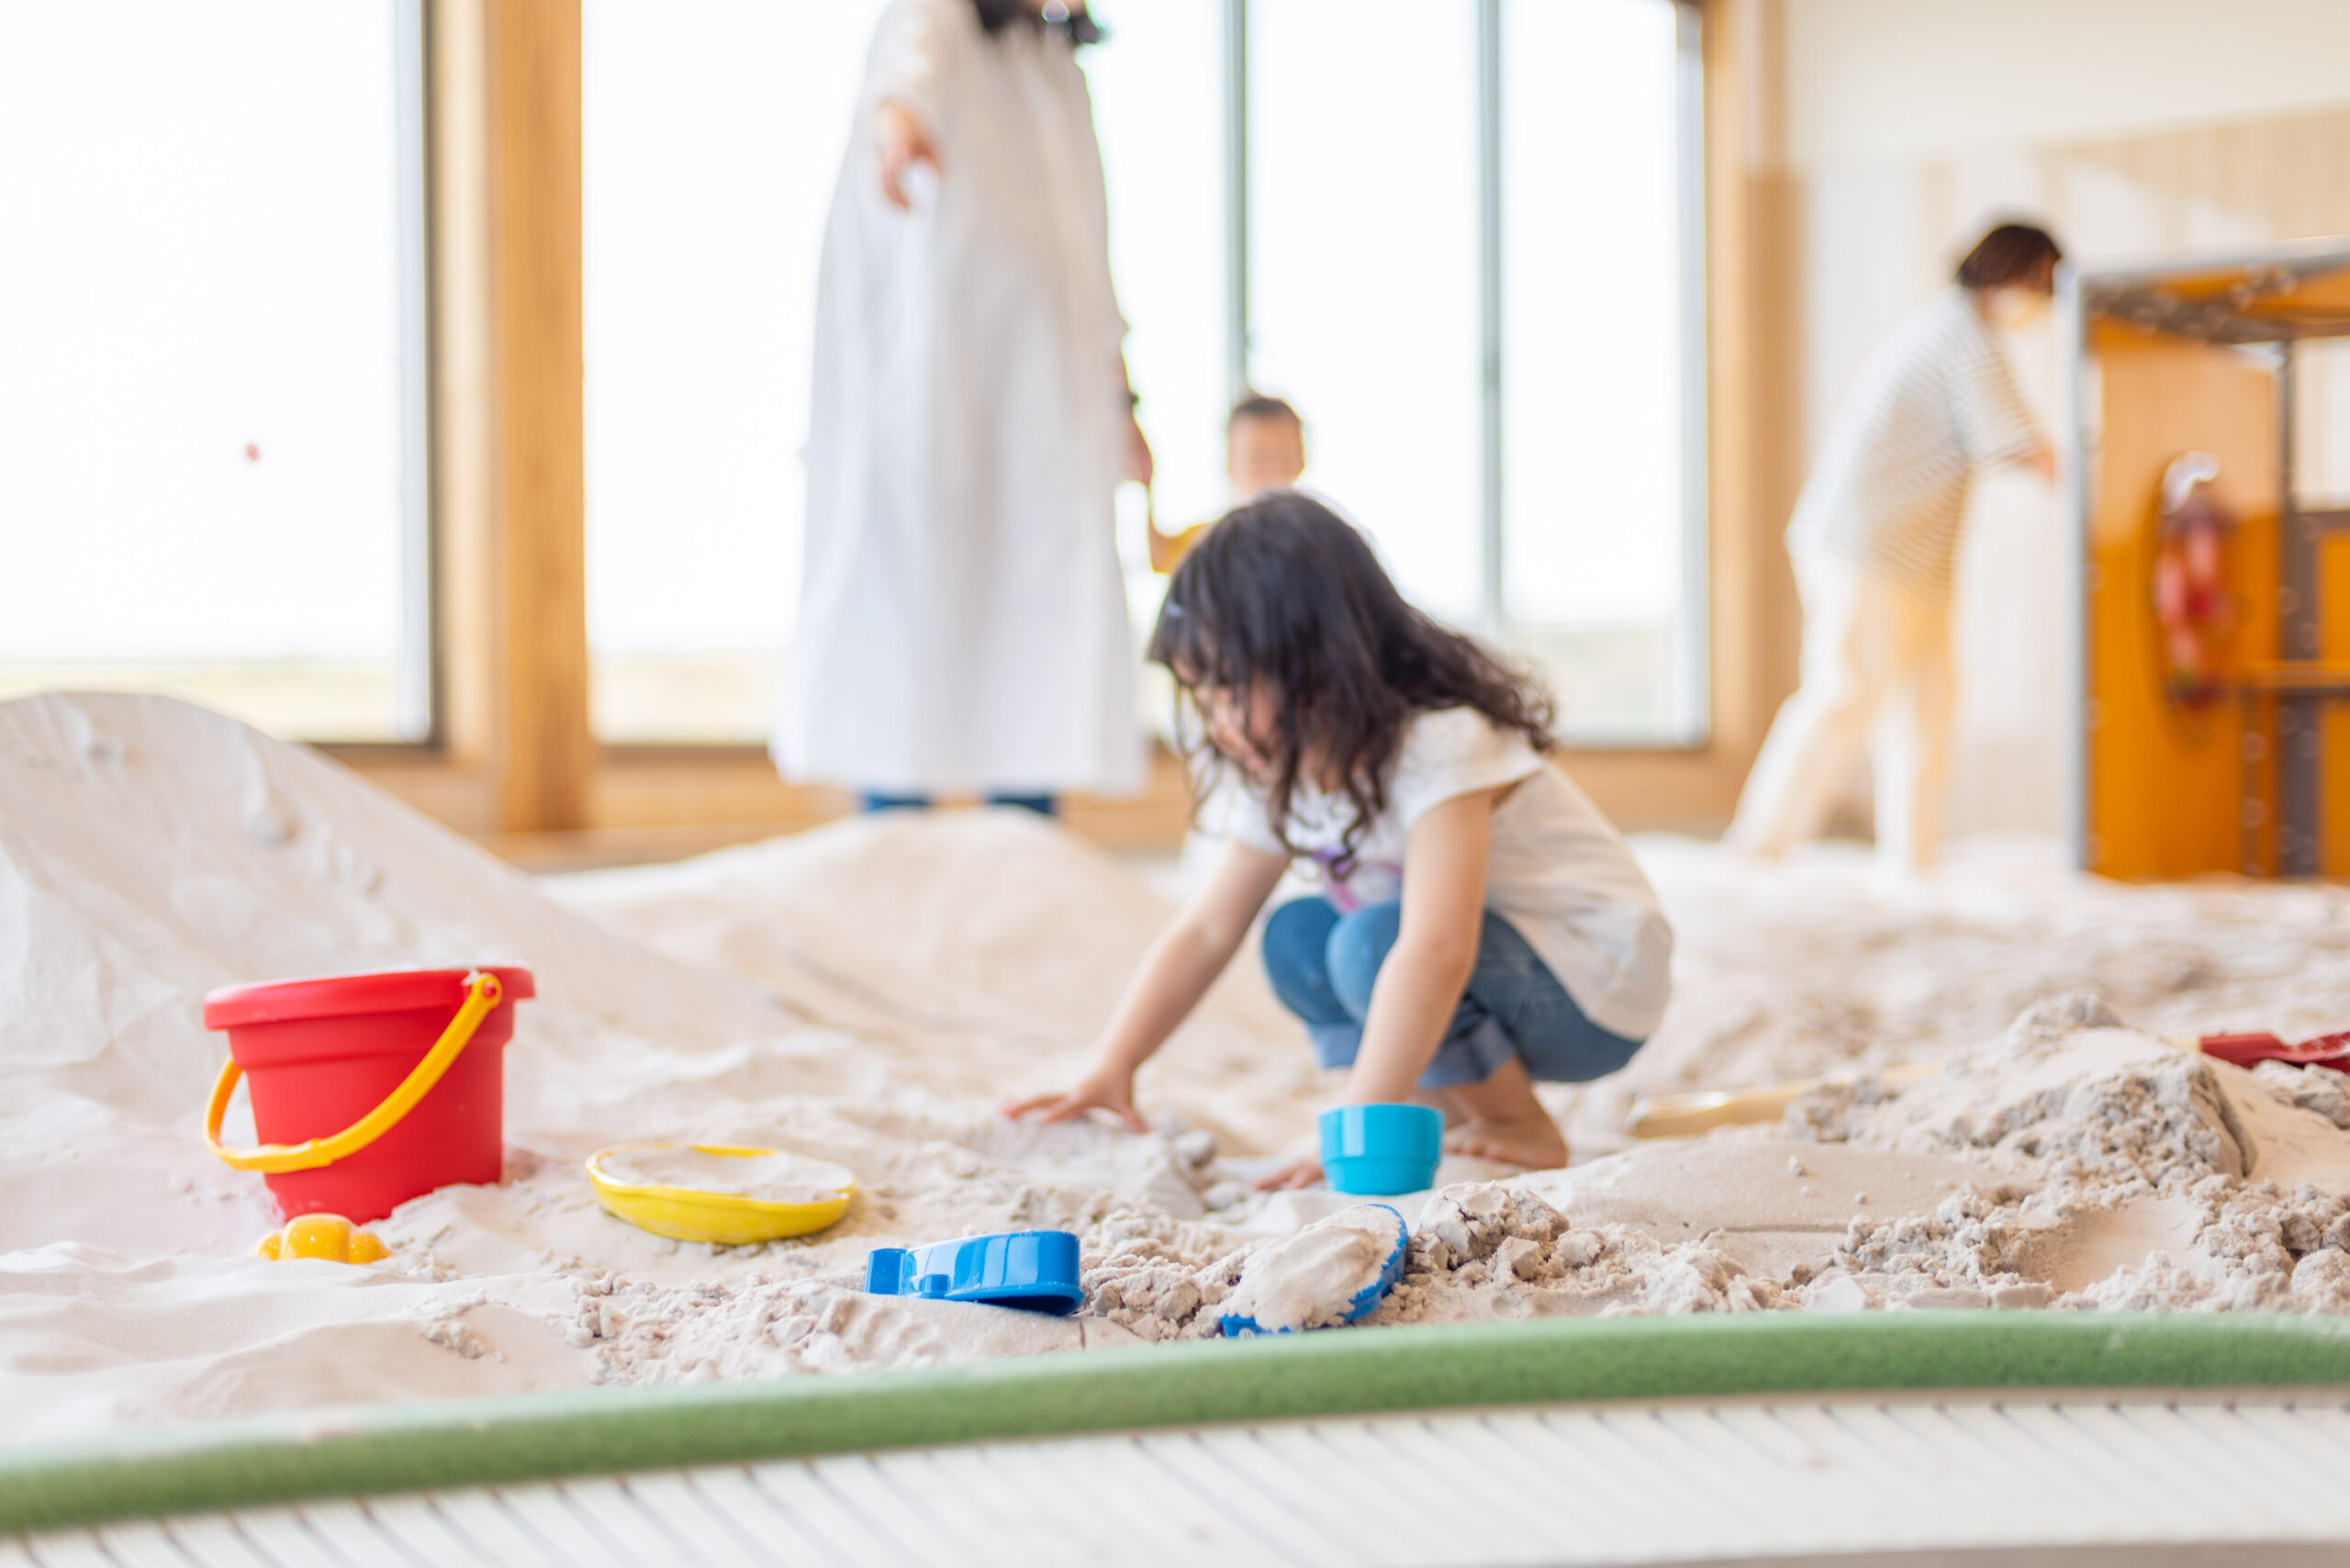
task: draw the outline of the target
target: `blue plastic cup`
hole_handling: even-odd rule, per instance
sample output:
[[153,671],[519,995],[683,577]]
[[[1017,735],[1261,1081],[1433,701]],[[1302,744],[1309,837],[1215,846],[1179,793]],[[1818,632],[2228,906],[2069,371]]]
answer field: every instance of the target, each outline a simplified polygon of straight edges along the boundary
[[1441,1152],[1442,1115],[1433,1108],[1407,1103],[1371,1103],[1342,1106],[1322,1113],[1318,1120],[1322,1159],[1326,1181],[1332,1191],[1358,1195],[1389,1195],[1422,1191],[1432,1185]]

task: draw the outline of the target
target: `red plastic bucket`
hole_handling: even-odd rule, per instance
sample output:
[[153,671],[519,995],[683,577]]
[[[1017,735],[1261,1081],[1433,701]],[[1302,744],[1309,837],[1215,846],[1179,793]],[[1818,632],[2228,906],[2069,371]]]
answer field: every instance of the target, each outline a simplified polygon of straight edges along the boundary
[[[360,1223],[383,1218],[400,1204],[447,1184],[498,1182],[502,1164],[502,1049],[513,1033],[515,1002],[536,995],[528,969],[504,967],[487,970],[418,969],[226,988],[207,994],[202,1013],[207,1028],[227,1030],[231,1058],[216,1087],[207,1135],[216,1152],[234,1166],[262,1170],[283,1219],[330,1212]],[[240,1073],[249,1078],[253,1120],[264,1149],[223,1150],[217,1138],[220,1116]]]

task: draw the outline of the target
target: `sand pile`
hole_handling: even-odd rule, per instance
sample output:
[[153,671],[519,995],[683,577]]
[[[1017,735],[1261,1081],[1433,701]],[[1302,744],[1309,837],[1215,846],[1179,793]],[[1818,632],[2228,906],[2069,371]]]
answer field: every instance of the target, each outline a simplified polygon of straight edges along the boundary
[[1781,1127],[1727,1133],[1698,1144],[1653,1145],[1568,1170],[1443,1192],[1419,1212],[1411,1270],[1382,1321],[1695,1310],[2037,1307],[2350,1313],[2350,1148],[2340,1075],[2271,1064],[2250,1073],[2128,1026],[2094,996],[2074,996],[2027,1011],[1998,1041],[1950,1061],[1938,1078],[1891,1089],[1865,1079],[1799,1100]]
[[[1942,1059],[1992,1040],[2025,1010],[2053,996],[2089,992],[2140,1026],[2166,1036],[2267,1027],[2290,1039],[2350,1025],[2350,889],[2237,882],[2231,879],[2155,888],[2088,881],[2061,868],[2054,845],[1986,843],[1939,876],[1900,883],[1880,880],[1858,848],[1829,846],[1768,868],[1743,865],[1691,841],[1651,838],[1638,846],[1676,926],[1674,1008],[1629,1075],[1640,1092],[1811,1077],[1838,1067]],[[1606,1100],[1629,1093],[1634,1084],[1612,1080],[1585,1097]]]
[[[844,1292],[868,1249],[1012,1225],[1018,1211],[1202,1215],[1210,1140],[1010,1126],[956,1088],[958,1058],[1067,1070],[1027,1020],[857,1027],[823,1021],[832,992],[811,980],[796,993],[637,941],[616,921],[574,908],[330,763],[191,707],[158,699],[43,698],[0,706],[0,1387],[18,1441],[139,1420],[321,1404],[936,1360],[1133,1339],[1124,1332]],[[259,1178],[228,1171],[202,1148],[198,1115],[225,1045],[200,1026],[197,1000],[216,985],[381,967],[526,962],[539,981],[507,1058],[507,1182],[433,1194],[376,1226],[396,1255],[376,1270],[250,1260],[252,1243],[275,1224]],[[579,1168],[597,1147],[677,1137],[778,1147],[854,1170],[862,1193],[845,1223],[810,1243],[712,1253],[640,1233],[600,1211]],[[856,824],[813,851],[855,859],[857,838],[917,840],[902,866],[985,865],[1008,886],[1032,877],[1075,893],[1137,891],[1114,865],[1035,824],[979,821],[961,859],[920,844],[934,823]],[[906,935],[925,890],[901,881],[865,932]],[[818,880],[809,924],[838,919],[837,890]],[[752,873],[792,881],[780,861]],[[888,876],[886,849],[865,879]]]
[[[1067,1080],[1169,904],[1130,869],[1017,812],[871,819],[673,866],[543,881],[520,876],[323,759],[173,701],[85,696],[0,705],[0,1387],[17,1442],[144,1421],[371,1400],[895,1366],[1207,1335],[1254,1257],[1355,1201],[1323,1193],[1255,1196],[1244,1178],[1305,1138],[1329,1088],[1251,967],[1237,968],[1140,1086],[1158,1134],[1007,1124],[996,1103]],[[1760,874],[1684,843],[1642,846],[1682,935],[1678,1000],[1664,1030],[1619,1081],[1556,1095],[1588,1164],[1496,1184],[1490,1168],[1449,1161],[1442,1192],[1397,1202],[1413,1228],[1405,1278],[1373,1322],[1611,1312],[2042,1305],[2350,1311],[2350,1085],[2291,1069],[2249,1073],[2183,1055],[2153,1036],[2222,1026],[2300,1034],[2350,1022],[2350,905],[2315,889],[2107,889],[2014,864],[1889,889],[1834,854]],[[211,1160],[196,1124],[224,1045],[199,1025],[200,994],[222,984],[382,967],[525,962],[539,980],[509,1054],[506,1180],[421,1198],[376,1227],[394,1256],[366,1270],[246,1256],[273,1221],[260,1182]],[[859,1194],[838,1227],[808,1239],[733,1249],[675,1244],[632,1229],[597,1206],[579,1163],[599,1147],[661,1137],[774,1147],[855,1171]],[[864,1294],[854,1289],[867,1250],[1013,1226],[1066,1226],[1082,1238],[1087,1308],[1072,1320]],[[1617,1126],[1633,1092],[1940,1060],[1943,1075],[1892,1092],[1866,1079],[1799,1103],[1785,1126],[1627,1149]],[[2027,1008],[2085,989],[2106,1000]]]
[[2195,1056],[2127,1026],[2095,998],[2081,997],[2027,1012],[1995,1047],[1954,1061],[1939,1080],[1860,1103],[1812,1107],[1797,1125],[1869,1147],[1938,1150],[2037,1161],[2046,1177],[2036,1188],[1984,1186],[1917,1216],[1854,1219],[1834,1260],[1870,1304],[1929,1292],[1940,1305],[1972,1305],[1975,1295],[2028,1282],[2045,1282],[2064,1305],[2350,1312],[2350,1142],[2339,1124],[2341,1075],[2270,1064],[2257,1073]]

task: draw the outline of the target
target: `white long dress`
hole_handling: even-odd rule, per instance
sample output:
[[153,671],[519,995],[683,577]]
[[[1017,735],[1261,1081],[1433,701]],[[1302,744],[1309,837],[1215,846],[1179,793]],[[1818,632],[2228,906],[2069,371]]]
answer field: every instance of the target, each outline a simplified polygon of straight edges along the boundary
[[[882,792],[1134,790],[1143,776],[1131,647],[1113,521],[1127,416],[1119,357],[1125,327],[1112,290],[1103,178],[1085,79],[1066,39],[1019,22],[989,38],[969,0],[895,0],[878,25],[821,258],[814,352],[801,615],[772,752],[787,776]],[[939,151],[938,179],[914,169],[912,213],[891,207],[879,194],[872,115],[885,98],[914,111]]]

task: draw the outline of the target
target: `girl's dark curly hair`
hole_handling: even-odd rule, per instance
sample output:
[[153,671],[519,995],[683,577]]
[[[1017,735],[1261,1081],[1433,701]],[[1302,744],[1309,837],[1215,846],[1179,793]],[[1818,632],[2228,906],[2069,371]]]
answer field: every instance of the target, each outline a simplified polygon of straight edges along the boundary
[[[1361,534],[1320,501],[1294,490],[1276,491],[1234,510],[1208,530],[1185,556],[1170,582],[1147,656],[1169,668],[1184,692],[1215,688],[1244,702],[1259,690],[1270,690],[1280,718],[1269,748],[1268,824],[1281,842],[1299,786],[1337,778],[1353,812],[1337,852],[1343,868],[1371,822],[1385,809],[1391,773],[1409,723],[1420,712],[1466,706],[1524,735],[1539,752],[1552,748],[1555,704],[1536,680],[1404,602]],[[1215,750],[1199,724],[1178,726],[1192,761]],[[1217,754],[1193,771],[1203,790],[1232,758]]]

